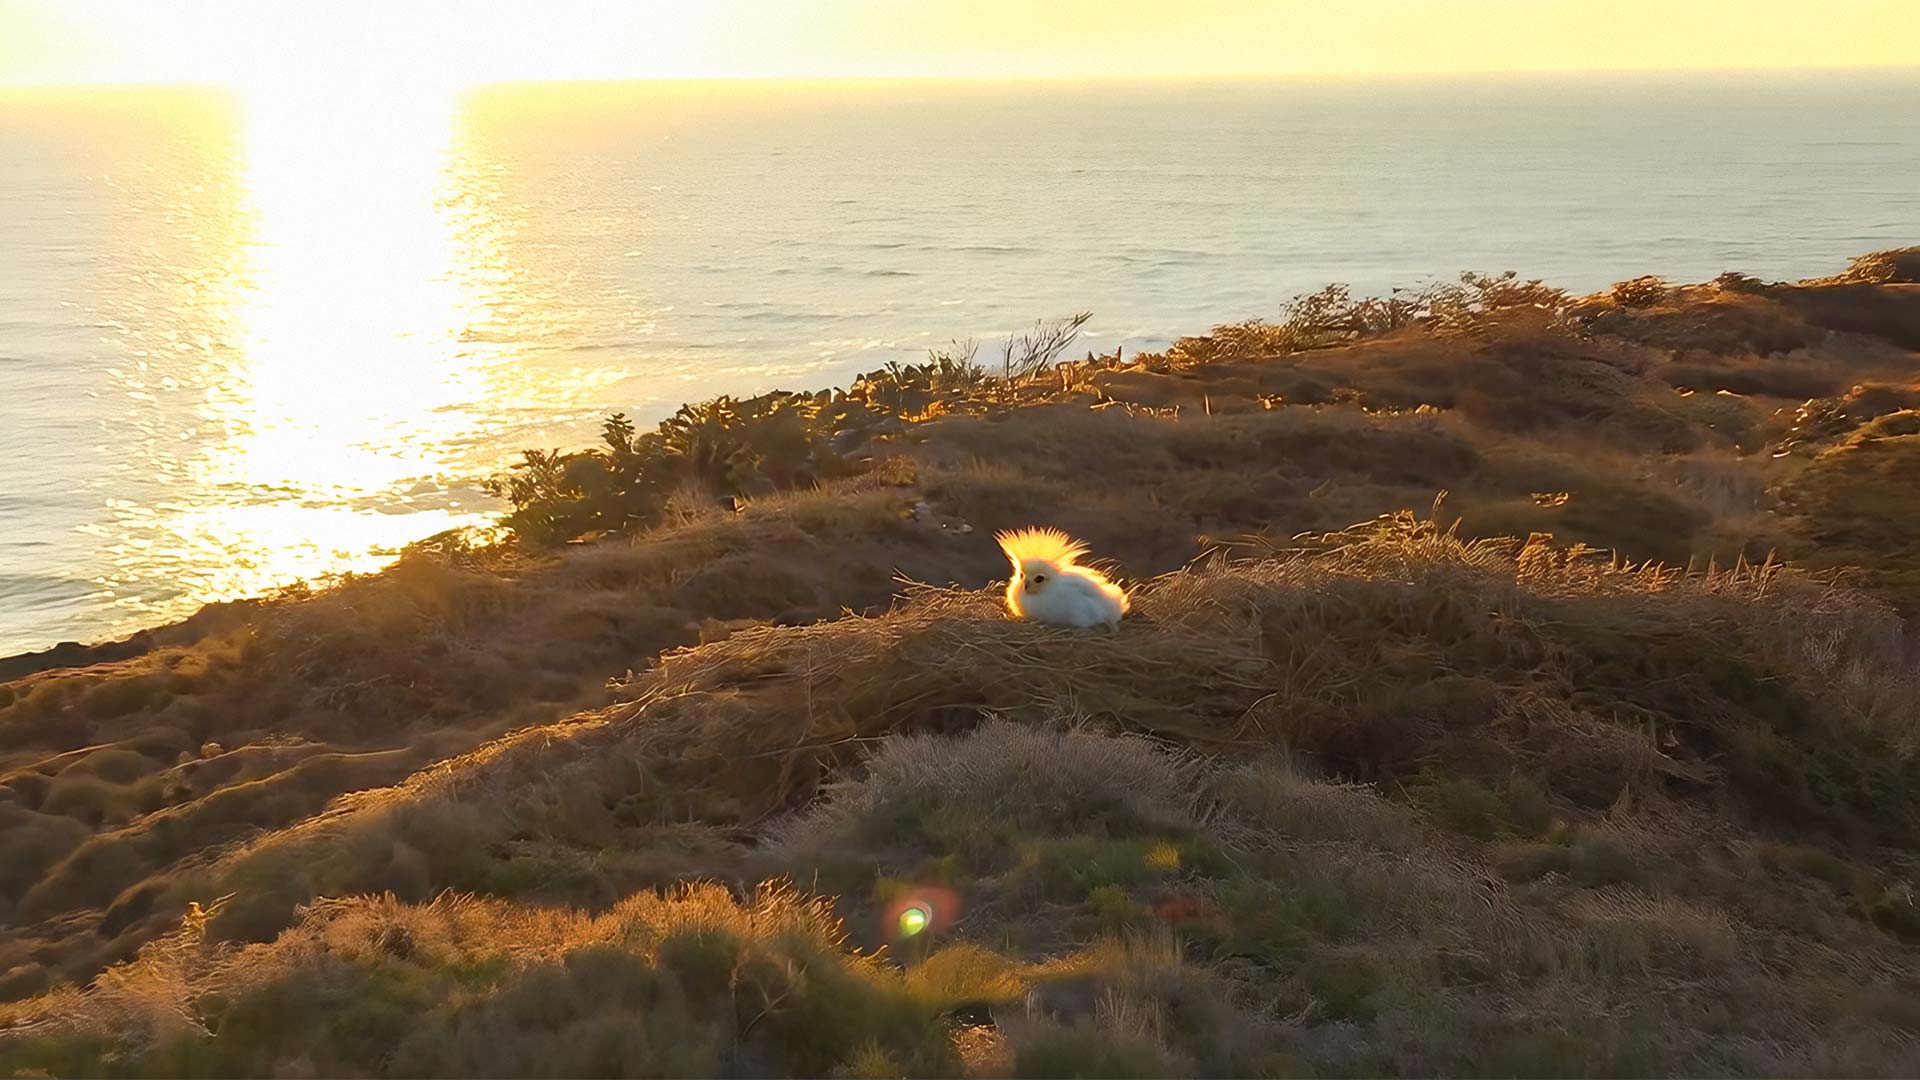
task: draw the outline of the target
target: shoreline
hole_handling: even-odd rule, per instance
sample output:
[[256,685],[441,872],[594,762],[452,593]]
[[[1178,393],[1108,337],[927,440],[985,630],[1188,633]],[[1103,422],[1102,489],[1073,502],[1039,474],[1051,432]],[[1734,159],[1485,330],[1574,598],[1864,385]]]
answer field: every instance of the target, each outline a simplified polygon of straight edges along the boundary
[[[1089,305],[1113,333],[1160,337],[1273,310],[1282,297],[1345,276],[1366,293],[1425,281],[1440,268],[1513,266],[1582,294],[1644,271],[1696,282],[1730,266],[1776,280],[1821,272],[1863,247],[1891,244],[1915,213],[1898,185],[1831,185],[1832,175],[1876,175],[1915,156],[1887,133],[1907,126],[1895,83],[1812,93],[1778,89],[1520,94],[1494,104],[1388,88],[1318,101],[1286,89],[1121,94],[1128,109],[1089,112],[1057,94],[951,95],[966,146],[949,155],[912,91],[896,109],[797,97],[708,109],[624,96],[474,116],[410,143],[406,191],[360,192],[334,169],[307,170],[239,118],[176,109],[132,91],[123,110],[26,110],[8,146],[48,146],[46,166],[0,192],[23,225],[19,289],[6,308],[23,392],[4,395],[5,445],[19,460],[0,557],[12,572],[0,618],[0,655],[117,638],[190,614],[180,601],[256,594],[283,580],[385,561],[358,554],[449,526],[411,516],[459,500],[448,514],[482,509],[455,478],[484,472],[521,444],[571,446],[592,437],[576,405],[671,406],[690,396],[832,383],[890,357],[917,361],[927,345]],[[493,251],[429,243],[435,288],[415,290],[413,252],[366,262],[350,248],[317,241],[404,205],[408,245],[479,215],[529,243]],[[789,266],[710,241],[712,201],[780,210],[749,230],[780,238]],[[1425,184],[1409,186],[1391,162],[1454,131],[1453,115],[1480,131],[1490,157],[1441,154]],[[61,206],[109,225],[87,244],[102,273],[74,283],[63,278]],[[604,212],[579,239],[577,280],[537,253],[571,241],[580,218],[515,195],[524,183]],[[362,279],[385,301],[342,321],[316,282]],[[217,286],[243,324],[272,332],[274,342],[226,337],[196,297]],[[299,229],[293,204],[247,192],[299,181],[331,217]],[[178,203],[177,237],[145,254],[138,208]],[[376,356],[391,357],[396,380],[351,380],[324,393],[295,391]],[[1009,172],[972,146],[1046,146],[1048,165]],[[469,195],[455,204],[415,198],[429,159]],[[83,167],[86,147],[111,148],[125,186],[99,187]],[[899,172],[876,180],[834,164],[904,151]],[[173,353],[168,338],[206,334],[211,353]],[[1688,153],[1700,116],[1715,117],[1708,153]],[[1493,174],[1525,214],[1485,197]],[[438,299],[458,297],[465,329],[446,322]],[[188,157],[144,160],[145,147],[176,144]],[[1637,206],[1618,221],[1579,207]],[[660,156],[626,152],[668,134]],[[766,169],[732,167],[766,151]],[[921,221],[928,204],[955,211]]]
[[[276,589],[253,596],[207,603],[175,620],[139,628],[120,636],[88,641],[66,640],[0,657],[0,681],[9,681],[42,671],[65,669],[128,659],[175,641],[190,640],[207,625],[245,620],[245,610],[270,601],[280,590]],[[1893,312],[1843,313],[1839,330],[1849,326],[1876,327],[1875,317],[1892,320],[1892,334],[1906,347],[1920,350],[1920,314]],[[805,391],[773,390],[746,401],[793,396],[846,395],[847,389],[882,372],[851,376],[847,386]],[[1163,351],[1144,354],[1148,361],[1162,360],[1184,342],[1201,341],[1237,326],[1260,325],[1259,319],[1248,323],[1216,327],[1210,334],[1180,339]],[[1842,284],[1845,274],[1774,284],[1772,288],[1798,289]],[[322,581],[294,581],[281,588],[300,590],[326,586]],[[1584,298],[1564,297],[1567,303],[1593,304],[1607,295],[1605,290]],[[509,507],[496,510],[496,521],[507,515]],[[430,535],[415,543],[429,543],[438,538]],[[682,412],[699,406],[683,405]],[[1707,286],[1670,286],[1677,289]],[[1906,279],[1895,273],[1895,283]]]

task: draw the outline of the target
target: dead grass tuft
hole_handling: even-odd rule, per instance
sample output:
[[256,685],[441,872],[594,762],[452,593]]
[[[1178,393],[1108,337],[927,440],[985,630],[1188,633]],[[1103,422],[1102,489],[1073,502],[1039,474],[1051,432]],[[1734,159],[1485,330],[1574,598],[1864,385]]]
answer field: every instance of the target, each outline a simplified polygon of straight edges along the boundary
[[1841,277],[1849,281],[1872,284],[1920,283],[1920,247],[1907,247],[1870,253],[1853,259]]

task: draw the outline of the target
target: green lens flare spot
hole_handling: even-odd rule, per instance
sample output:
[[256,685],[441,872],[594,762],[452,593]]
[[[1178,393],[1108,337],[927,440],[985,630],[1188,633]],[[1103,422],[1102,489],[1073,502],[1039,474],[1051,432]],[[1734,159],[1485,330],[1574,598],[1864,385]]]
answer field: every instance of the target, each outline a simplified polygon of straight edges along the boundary
[[931,921],[931,912],[923,906],[912,906],[904,910],[900,915],[898,921],[900,931],[903,938],[917,935],[924,931]]

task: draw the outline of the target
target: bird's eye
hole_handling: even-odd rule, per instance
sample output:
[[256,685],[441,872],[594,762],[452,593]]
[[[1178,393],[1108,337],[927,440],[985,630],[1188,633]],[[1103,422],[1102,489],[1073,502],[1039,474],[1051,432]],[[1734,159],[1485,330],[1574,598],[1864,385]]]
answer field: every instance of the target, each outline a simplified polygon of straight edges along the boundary
[[1036,575],[1033,580],[1036,584],[1043,583],[1047,578],[1043,575]]

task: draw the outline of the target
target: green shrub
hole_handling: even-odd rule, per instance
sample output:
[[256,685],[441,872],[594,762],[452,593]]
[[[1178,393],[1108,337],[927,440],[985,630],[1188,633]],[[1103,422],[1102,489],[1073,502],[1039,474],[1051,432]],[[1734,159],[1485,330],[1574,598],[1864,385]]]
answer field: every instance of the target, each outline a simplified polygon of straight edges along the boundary
[[719,1075],[758,1059],[807,1076],[885,1059],[906,1074],[951,1074],[957,1062],[942,1021],[940,997],[911,987],[896,971],[845,947],[843,931],[826,904],[771,885],[742,903],[715,885],[636,895],[599,916],[448,896],[419,907],[376,898],[316,902],[298,925],[273,942],[239,949],[205,949],[191,930],[162,942],[82,996],[50,1005],[32,1037],[0,1045],[0,1072],[41,1067],[68,1075],[272,1075],[293,1061],[323,1075]]
[[932,353],[924,364],[896,363],[861,376],[845,391],[794,392],[778,390],[743,400],[725,396],[682,407],[644,434],[622,413],[615,413],[603,424],[602,446],[581,451],[527,450],[512,472],[486,480],[486,491],[512,504],[501,523],[530,545],[550,546],[592,534],[622,532],[662,521],[675,492],[689,489],[712,496],[747,496],[809,487],[858,470],[865,459],[858,451],[877,436],[898,428],[902,420],[923,418],[960,399],[999,397],[1054,366],[1090,315],[1083,312],[1062,320],[1043,320],[1005,342],[1002,372],[995,373],[976,363],[972,344]]
[[514,472],[487,481],[487,491],[513,504],[502,523],[531,544],[554,544],[593,533],[622,531],[660,521],[670,495],[683,486],[719,494],[738,495],[806,486],[846,472],[850,466],[829,444],[832,396],[775,392],[744,400],[725,397],[682,407],[651,432],[640,433],[622,413],[608,418],[602,432],[603,447],[574,453],[529,450]]

